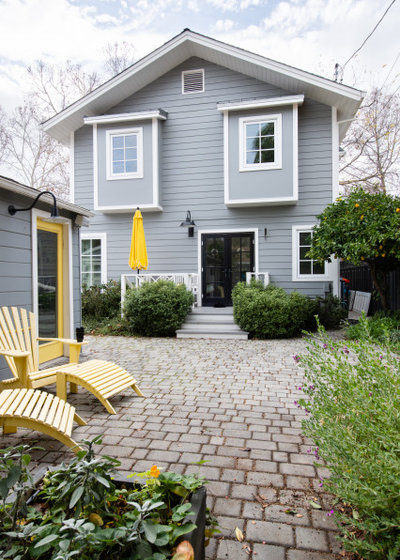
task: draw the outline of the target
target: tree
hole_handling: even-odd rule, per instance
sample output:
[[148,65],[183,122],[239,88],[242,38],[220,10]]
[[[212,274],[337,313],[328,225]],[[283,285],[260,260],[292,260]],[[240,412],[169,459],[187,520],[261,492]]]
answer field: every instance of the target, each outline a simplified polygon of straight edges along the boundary
[[309,257],[320,262],[326,261],[331,262],[332,255],[337,258],[359,265],[365,263],[369,266],[374,285],[379,294],[383,309],[387,311],[389,307],[387,296],[387,274],[399,265],[400,257],[400,198],[383,193],[370,193],[359,187],[351,192],[347,198],[339,198],[327,207],[322,214],[318,216],[319,224],[313,228],[312,246],[308,253]]
[[132,47],[127,43],[109,45],[105,50],[106,57],[103,73],[85,71],[81,65],[68,61],[64,65],[56,66],[38,60],[27,69],[31,84],[30,89],[21,106],[17,107],[8,117],[0,109],[0,163],[13,177],[39,190],[50,190],[59,197],[68,199],[69,183],[69,160],[67,148],[50,137],[41,130],[40,124],[65,108],[97,87],[108,77],[123,70],[133,60],[130,51]]
[[399,192],[400,168],[400,99],[397,93],[390,93],[375,87],[370,94],[366,97],[342,145],[344,152],[341,168],[340,182],[346,194],[359,185],[369,192]]

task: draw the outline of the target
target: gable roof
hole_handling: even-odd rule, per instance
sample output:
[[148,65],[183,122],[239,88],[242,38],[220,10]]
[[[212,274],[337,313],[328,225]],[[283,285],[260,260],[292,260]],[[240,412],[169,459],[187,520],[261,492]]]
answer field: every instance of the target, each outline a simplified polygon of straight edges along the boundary
[[348,121],[341,124],[341,136],[343,136],[363,99],[364,92],[290,66],[194,32],[186,28],[184,31],[163,45],[51,118],[43,124],[43,129],[52,136],[64,144],[69,144],[71,133],[82,126],[84,117],[100,115],[130,96],[186,60],[194,56],[268,83],[289,92],[300,93],[324,104],[336,107],[338,112],[338,121]]

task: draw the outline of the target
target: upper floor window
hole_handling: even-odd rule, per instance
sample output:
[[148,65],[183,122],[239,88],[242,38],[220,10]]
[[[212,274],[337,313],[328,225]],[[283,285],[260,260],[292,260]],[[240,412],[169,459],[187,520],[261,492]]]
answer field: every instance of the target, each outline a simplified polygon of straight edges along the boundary
[[141,127],[133,129],[111,130],[107,131],[107,180],[119,179],[143,178],[143,131]]
[[320,263],[308,257],[307,254],[311,247],[311,243],[313,235],[312,226],[293,226],[293,280],[322,280],[328,278],[328,263]]
[[182,94],[201,93],[205,91],[204,82],[204,69],[200,69],[196,70],[182,71]]
[[242,171],[277,169],[282,167],[282,115],[261,115],[254,117],[239,118],[239,170]]

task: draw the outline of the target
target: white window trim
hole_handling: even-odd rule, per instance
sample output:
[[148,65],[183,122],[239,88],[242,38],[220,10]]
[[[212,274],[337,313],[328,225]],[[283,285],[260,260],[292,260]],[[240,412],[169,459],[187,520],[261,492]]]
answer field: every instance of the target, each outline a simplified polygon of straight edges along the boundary
[[[181,78],[181,84],[182,94],[185,95],[190,95],[194,94],[203,93],[205,92],[205,73],[204,69],[192,69],[190,70],[182,71]],[[202,83],[203,85],[202,90],[192,91],[184,91],[184,76],[187,74],[193,73],[196,72],[201,72],[202,76]]]
[[292,226],[292,281],[303,281],[301,282],[310,281],[332,281],[332,264],[325,261],[325,274],[300,274],[299,244],[299,232],[311,232],[315,224],[313,225],[300,225]]
[[[248,117],[242,117],[238,119],[239,133],[239,171],[242,172],[278,169],[282,169],[282,114],[265,114]],[[250,123],[258,123],[263,121],[274,122],[275,126],[274,143],[275,161],[270,163],[262,163],[246,164],[246,125]]]
[[79,254],[80,260],[80,285],[82,290],[82,245],[80,241],[85,240],[101,239],[101,284],[107,284],[107,233],[99,233],[95,232],[91,233],[85,232],[86,233],[81,233],[80,238]]
[[[113,180],[122,180],[138,178],[143,178],[143,128],[139,127],[137,128],[133,128],[111,129],[106,131],[106,178],[108,181]],[[136,134],[137,138],[137,171],[129,173],[113,173],[112,168],[112,137],[120,135],[128,135],[130,134]]]

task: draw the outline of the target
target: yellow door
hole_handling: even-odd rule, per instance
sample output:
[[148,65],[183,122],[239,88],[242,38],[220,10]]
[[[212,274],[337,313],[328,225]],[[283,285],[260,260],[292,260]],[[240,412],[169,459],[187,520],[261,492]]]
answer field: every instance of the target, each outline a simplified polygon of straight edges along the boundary
[[[63,228],[62,224],[47,222],[37,219],[37,275],[38,327],[39,337],[54,338],[63,336]],[[56,342],[41,342],[39,346],[39,359],[40,363],[59,357],[63,355],[63,344]]]

